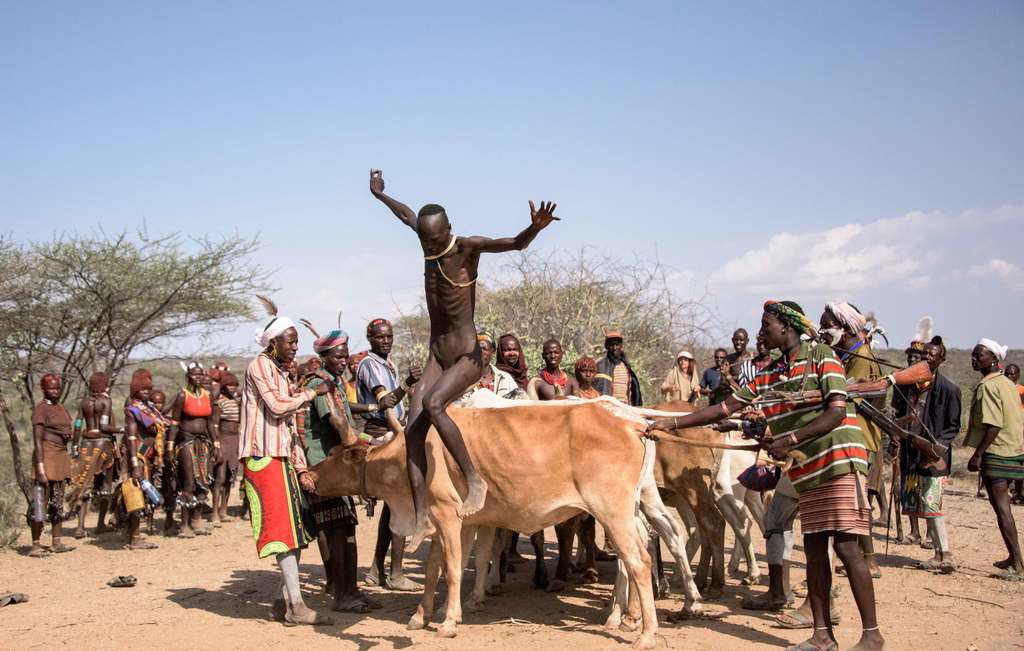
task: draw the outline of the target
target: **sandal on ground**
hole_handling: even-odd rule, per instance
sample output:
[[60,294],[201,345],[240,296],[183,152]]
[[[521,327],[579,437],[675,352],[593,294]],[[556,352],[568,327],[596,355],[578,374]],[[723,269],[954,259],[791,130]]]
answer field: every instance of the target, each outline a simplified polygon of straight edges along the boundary
[[921,541],[920,535],[911,534],[907,534],[902,538],[896,540],[896,544],[901,545],[920,545]]
[[[775,617],[776,625],[781,628],[794,630],[799,629],[813,629],[814,625],[813,618],[804,614],[799,611],[795,611],[782,614]],[[841,617],[837,610],[831,610],[831,624],[834,626],[840,624]]]
[[998,573],[991,574],[990,577],[1009,582],[1024,582],[1024,574],[1021,573],[1011,568]]
[[920,548],[927,550],[932,550],[935,548],[934,547],[933,543],[929,540],[925,539],[920,544]]
[[1013,563],[1012,559],[1008,558],[1000,561],[995,562],[991,565],[996,568],[1002,570],[1006,570],[1012,567]]
[[310,610],[308,616],[297,616],[287,611],[283,619],[286,626],[307,625],[315,626],[320,625],[329,625],[333,624],[333,620],[314,611]]
[[379,578],[375,570],[372,569],[364,575],[363,580],[364,585],[369,586],[375,587],[380,586]]
[[200,536],[205,536],[212,535],[212,529],[204,527],[202,528],[195,528],[195,535]]
[[942,563],[933,558],[925,561],[921,561],[914,565],[915,569],[931,571],[935,571],[941,568]]
[[371,608],[366,602],[356,599],[343,606],[337,604],[332,607],[332,611],[355,614],[366,614],[370,612]]
[[127,588],[134,587],[137,583],[137,578],[129,574],[124,576],[118,576],[107,582],[107,585],[114,588]]
[[822,649],[818,647],[809,641],[804,641],[794,645],[786,647],[786,651],[838,651],[838,644],[834,641],[830,641],[830,644]]
[[758,611],[771,611],[776,612],[781,611],[793,605],[794,601],[792,594],[780,600],[776,599],[769,593],[765,593],[761,595],[747,597],[742,600],[741,605],[743,609]]
[[23,603],[29,601],[28,595],[21,593],[5,593],[0,595],[0,607],[14,604]]
[[51,553],[66,553],[74,550],[75,548],[64,544],[60,542],[59,544],[51,546]]
[[44,548],[40,547],[34,547],[26,554],[30,557],[35,558],[40,558],[45,557],[50,555],[50,551]]
[[410,592],[414,592],[422,590],[422,586],[413,582],[404,576],[395,579],[389,576],[385,578],[385,583],[384,587],[391,591]]
[[188,539],[195,538],[198,533],[191,529],[182,529],[177,535],[177,537],[182,538]]
[[942,561],[939,566],[940,573],[946,575],[954,573],[958,569],[958,565],[953,561]]
[[157,544],[145,539],[140,539],[130,543],[128,547],[131,550],[149,550],[158,548]]

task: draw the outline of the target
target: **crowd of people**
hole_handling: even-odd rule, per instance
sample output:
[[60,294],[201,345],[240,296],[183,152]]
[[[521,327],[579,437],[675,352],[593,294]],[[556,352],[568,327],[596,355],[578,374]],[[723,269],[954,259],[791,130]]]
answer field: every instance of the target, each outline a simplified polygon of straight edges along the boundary
[[[497,338],[476,329],[474,287],[480,253],[521,250],[554,220],[554,204],[531,205],[531,224],[514,238],[455,237],[442,207],[430,203],[417,213],[385,194],[381,173],[373,171],[370,191],[419,236],[424,253],[426,301],[432,325],[426,364],[400,371],[391,356],[395,333],[389,320],[376,318],[365,326],[369,350],[350,355],[348,334],[338,328],[322,335],[306,320],[316,356],[298,363],[298,325],[261,296],[271,321],[255,334],[260,351],[240,379],[224,364],[183,363],[184,385],[169,402],[144,368],[134,372],[119,428],[103,374],[94,375],[74,421],[61,403],[61,377],[49,374],[42,379],[43,399],[33,413],[35,495],[30,510],[33,557],[72,549],[62,541],[62,521],[77,512],[81,537],[89,501],[96,501],[102,533],[112,512],[131,550],[155,548],[141,533],[141,521],[164,509],[164,533],[186,537],[203,535],[228,518],[227,507],[239,470],[259,557],[275,557],[282,575],[272,610],[276,618],[295,625],[327,621],[304,604],[297,568],[301,551],[316,539],[337,611],[366,613],[382,604],[359,588],[356,559],[357,497],[374,513],[373,496],[319,497],[315,467],[329,455],[346,454],[356,461],[395,436],[404,436],[417,523],[410,541],[391,533],[389,506],[381,507],[373,561],[364,583],[398,591],[419,589],[403,574],[403,553],[428,534],[424,492],[427,430],[434,427],[468,484],[460,516],[481,509],[489,488],[474,466],[448,407],[471,404],[478,391],[513,400],[589,400],[606,396],[630,406],[644,406],[640,379],[628,360],[623,332],[607,331],[599,359],[584,355],[564,369],[562,343],[552,338],[541,345],[542,368],[531,374],[520,339],[510,332]],[[767,300],[753,351],[746,329],[732,334],[733,352],[717,348],[710,366],[700,374],[694,354],[682,349],[661,385],[661,410],[687,413],[652,420],[646,434],[652,438],[679,436],[680,429],[714,424],[719,430],[740,429],[764,449],[753,474],[767,478],[757,489],[773,492],[764,514],[769,576],[768,592],[744,600],[748,608],[779,611],[796,602],[789,577],[795,518],[800,517],[807,563],[807,598],[801,606],[780,616],[780,625],[814,630],[797,651],[836,648],[832,627],[838,616],[831,590],[833,573],[848,576],[864,628],[858,650],[884,648],[875,608],[873,580],[882,577],[872,540],[872,500],[885,512],[893,494],[911,523],[905,542],[928,543],[935,553],[921,567],[947,573],[957,569],[941,503],[952,465],[952,441],[960,433],[961,390],[941,372],[947,351],[941,337],[917,337],[906,350],[906,367],[921,369],[923,379],[901,384],[873,354],[871,321],[849,302],[827,303],[816,325],[796,302]],[[1020,578],[1024,570],[1011,504],[1011,484],[1024,478],[1024,423],[1019,368],[1004,364],[1007,348],[985,337],[972,350],[972,366],[981,379],[971,399],[964,445],[975,449],[967,468],[979,473],[1008,555],[995,563],[1004,578]],[[890,377],[893,417],[884,412],[885,396],[855,393],[857,385]],[[894,491],[886,491],[883,469],[892,458]],[[52,524],[52,546],[44,549],[40,540],[46,520]]]

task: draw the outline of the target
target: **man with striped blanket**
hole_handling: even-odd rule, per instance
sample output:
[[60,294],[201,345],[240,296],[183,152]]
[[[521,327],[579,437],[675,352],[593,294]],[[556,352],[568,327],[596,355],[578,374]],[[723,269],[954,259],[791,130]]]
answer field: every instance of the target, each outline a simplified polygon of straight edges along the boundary
[[756,405],[759,396],[775,391],[821,391],[822,402],[815,404],[774,404],[763,409],[772,438],[766,438],[766,446],[772,457],[795,459],[787,474],[797,493],[807,559],[808,591],[815,629],[809,639],[789,649],[793,651],[837,650],[829,613],[829,598],[832,577],[828,554],[830,539],[846,569],[863,624],[861,640],[853,647],[856,651],[881,650],[885,644],[878,628],[872,578],[856,537],[868,534],[869,514],[864,478],[868,467],[868,455],[852,402],[847,401],[847,384],[843,366],[829,346],[812,344],[818,332],[797,303],[768,301],[764,305],[760,333],[768,347],[781,350],[781,357],[758,373],[753,382],[738,389],[723,402],[682,417],[658,419],[648,429],[670,431],[718,422],[747,405]]

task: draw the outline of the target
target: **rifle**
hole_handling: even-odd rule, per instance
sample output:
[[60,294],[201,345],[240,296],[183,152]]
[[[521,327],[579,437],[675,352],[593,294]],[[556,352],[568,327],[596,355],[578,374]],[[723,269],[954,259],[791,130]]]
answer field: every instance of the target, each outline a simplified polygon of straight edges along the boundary
[[926,457],[922,464],[924,468],[943,473],[947,468],[946,456],[948,448],[935,440],[931,433],[924,429],[926,437],[914,434],[901,427],[886,414],[869,403],[865,401],[857,405],[858,411],[868,419],[876,424],[886,433],[902,441],[909,441]]
[[[879,380],[852,383],[847,386],[848,399],[863,398],[873,398],[885,396],[890,386],[914,384],[932,379],[933,374],[926,362],[921,362],[907,368],[899,370]],[[811,405],[821,403],[823,398],[819,390],[793,392],[773,391],[760,395],[756,402],[757,406],[762,407],[784,404],[799,405]]]

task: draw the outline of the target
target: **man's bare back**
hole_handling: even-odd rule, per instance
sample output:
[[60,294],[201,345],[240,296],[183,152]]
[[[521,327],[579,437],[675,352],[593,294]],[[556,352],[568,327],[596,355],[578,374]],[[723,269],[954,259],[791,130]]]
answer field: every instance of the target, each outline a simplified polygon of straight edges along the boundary
[[475,329],[475,286],[480,254],[524,250],[538,233],[558,218],[553,215],[556,204],[542,202],[538,211],[530,201],[531,224],[514,238],[455,237],[442,206],[434,204],[424,206],[417,216],[409,207],[386,195],[382,172],[371,170],[370,192],[417,234],[423,250],[425,263],[425,294],[431,326],[428,361],[416,390],[411,398],[406,434],[409,476],[414,496],[417,518],[416,533],[410,541],[410,548],[415,548],[427,533],[425,499],[426,454],[424,441],[432,424],[465,476],[470,490],[459,513],[465,517],[483,508],[487,486],[474,467],[459,429],[446,413],[446,407],[482,377],[483,366]]

